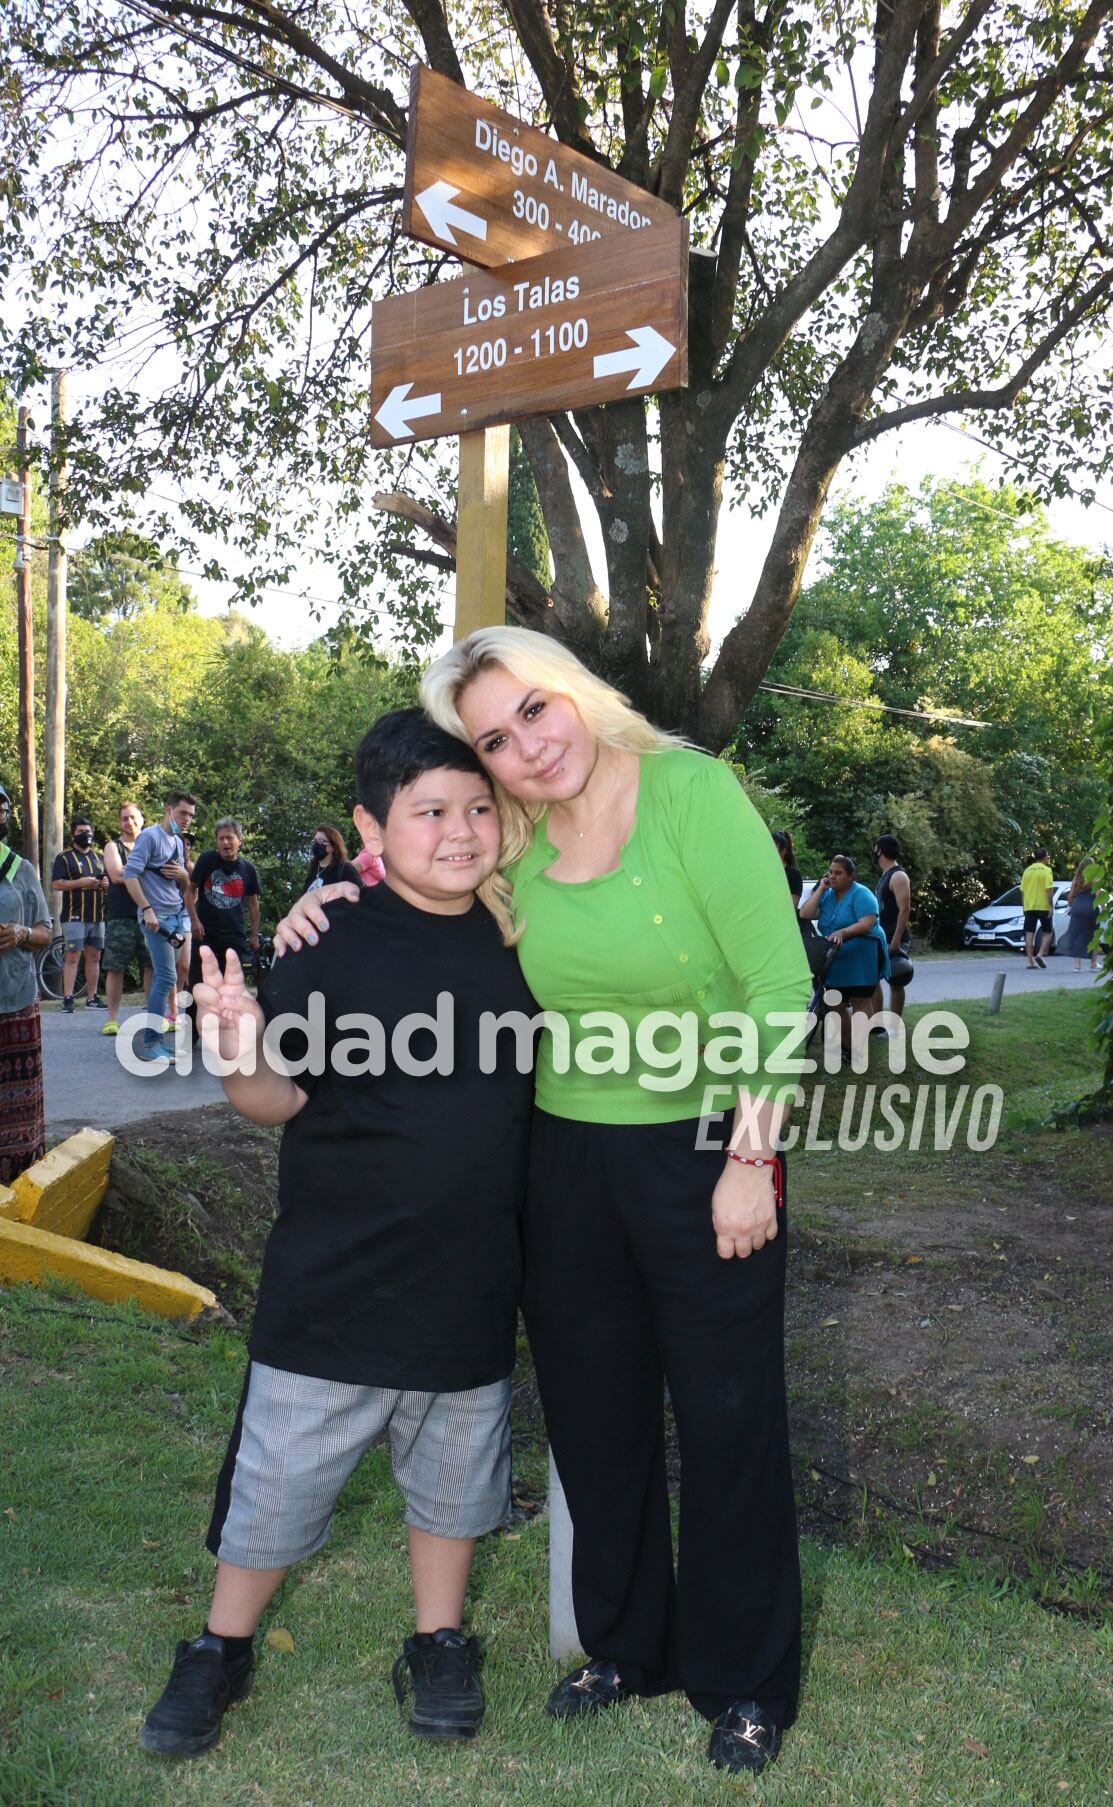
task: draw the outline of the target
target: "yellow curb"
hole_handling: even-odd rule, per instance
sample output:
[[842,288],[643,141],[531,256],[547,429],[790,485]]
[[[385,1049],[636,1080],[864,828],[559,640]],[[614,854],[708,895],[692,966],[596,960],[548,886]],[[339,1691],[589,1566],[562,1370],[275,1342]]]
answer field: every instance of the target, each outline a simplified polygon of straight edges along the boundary
[[65,1139],[16,1178],[12,1188],[16,1199],[15,1220],[55,1234],[78,1239],[85,1237],[107,1189],[109,1164],[115,1138],[104,1132],[86,1128]]
[[182,1275],[22,1223],[4,1219],[0,1221],[0,1282],[40,1284],[47,1276],[75,1282],[86,1295],[111,1303],[132,1299],[144,1309],[166,1317],[192,1319],[205,1309],[217,1309],[215,1293]]
[[0,1186],[0,1218],[19,1218],[18,1200],[13,1190],[5,1186]]

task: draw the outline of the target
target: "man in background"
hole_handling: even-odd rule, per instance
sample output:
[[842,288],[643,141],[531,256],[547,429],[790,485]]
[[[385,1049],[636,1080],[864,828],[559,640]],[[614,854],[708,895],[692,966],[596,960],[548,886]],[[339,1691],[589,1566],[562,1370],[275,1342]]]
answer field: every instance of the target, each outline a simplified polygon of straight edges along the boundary
[[153,970],[149,1002],[150,1017],[141,1042],[133,1051],[141,1060],[156,1061],[173,1055],[173,1047],[163,1041],[167,1005],[175,988],[177,956],[190,927],[184,901],[189,881],[181,835],[190,828],[198,800],[186,790],[172,790],[166,799],[162,824],[145,827],[137,838],[124,869],[124,883],[137,907]]
[[1045,940],[1050,948],[1052,929],[1053,875],[1048,860],[1048,850],[1042,847],[1035,850],[1032,862],[1024,869],[1020,883],[1024,916],[1025,946],[1028,969],[1045,969],[1046,963],[1039,950]]
[[215,849],[203,851],[192,868],[188,898],[193,932],[188,984],[190,991],[201,978],[200,948],[203,943],[213,951],[223,973],[229,948],[235,950],[245,968],[251,951],[258,952],[260,924],[260,890],[257,870],[251,861],[241,856],[242,825],[233,817],[219,819],[215,829]]
[[[898,1017],[903,1015],[907,982],[912,970],[908,958],[911,942],[909,927],[911,896],[909,875],[901,863],[899,842],[892,833],[882,833],[877,836],[873,850],[882,875],[875,889],[879,911],[879,924],[888,944],[891,966],[890,981],[890,1010]],[[883,1009],[882,986],[879,981],[873,1004],[875,1012]],[[903,981],[895,977],[899,973],[905,974]]]
[[101,955],[105,942],[105,897],[108,881],[100,854],[93,845],[93,824],[87,816],[77,816],[71,824],[71,845],[56,856],[53,864],[51,890],[61,896],[61,925],[65,946],[63,969],[63,1010],[73,1015],[75,1007],[74,991],[79,962],[83,956],[87,1008],[104,1008],[103,1002],[97,995]]

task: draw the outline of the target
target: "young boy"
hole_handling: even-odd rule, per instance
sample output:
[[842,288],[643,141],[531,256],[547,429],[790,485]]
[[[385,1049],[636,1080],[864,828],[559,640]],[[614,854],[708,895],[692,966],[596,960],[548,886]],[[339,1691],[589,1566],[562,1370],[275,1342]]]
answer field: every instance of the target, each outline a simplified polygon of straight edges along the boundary
[[[532,1075],[517,1071],[512,1037],[499,1035],[495,1071],[481,1071],[478,1023],[484,1012],[534,1011],[514,954],[474,892],[496,867],[500,831],[491,788],[473,752],[413,708],[381,717],[356,750],[357,828],[385,864],[385,882],[363,891],[358,903],[331,906],[329,935],[271,970],[261,1008],[248,996],[234,952],[223,975],[208,949],[196,1002],[204,1036],[219,1022],[219,1052],[230,1061],[259,1039],[254,1068],[223,1079],[230,1102],[253,1122],[285,1124],[279,1163],[279,1213],[266,1245],[247,1379],[220,1480],[207,1545],[218,1560],[213,1602],[202,1634],[180,1645],[169,1684],[143,1724],[140,1745],[163,1755],[195,1756],[217,1743],[223,1711],[251,1689],[253,1633],[289,1567],[325,1544],[339,1491],[373,1441],[389,1431],[394,1475],[404,1498],[417,1624],[393,1670],[400,1706],[409,1672],[411,1731],[433,1738],[472,1738],[484,1716],[476,1640],[460,1630],[475,1539],[504,1521],[509,1503],[509,1398],[520,1271],[519,1216],[523,1194]],[[289,1011],[309,1021],[309,1033],[274,1023],[293,1077],[267,1061],[263,1025]]]

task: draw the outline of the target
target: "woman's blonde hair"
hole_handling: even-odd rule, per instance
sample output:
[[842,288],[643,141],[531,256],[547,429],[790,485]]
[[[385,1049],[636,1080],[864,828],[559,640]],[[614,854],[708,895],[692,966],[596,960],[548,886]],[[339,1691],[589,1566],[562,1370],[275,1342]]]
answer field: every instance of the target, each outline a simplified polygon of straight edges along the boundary
[[[556,640],[527,628],[489,627],[476,630],[430,665],[421,680],[420,699],[427,713],[441,728],[471,745],[470,737],[458,713],[459,698],[482,671],[501,666],[527,686],[561,694],[571,700],[589,732],[599,744],[618,751],[659,751],[690,742],[653,726],[620,691],[588,670],[574,654]],[[545,812],[545,805],[514,798],[490,773],[501,825],[499,871],[479,888],[479,896],[496,917],[508,945],[519,938],[522,925],[514,925],[509,885],[500,871],[520,858],[531,843],[535,824]]]

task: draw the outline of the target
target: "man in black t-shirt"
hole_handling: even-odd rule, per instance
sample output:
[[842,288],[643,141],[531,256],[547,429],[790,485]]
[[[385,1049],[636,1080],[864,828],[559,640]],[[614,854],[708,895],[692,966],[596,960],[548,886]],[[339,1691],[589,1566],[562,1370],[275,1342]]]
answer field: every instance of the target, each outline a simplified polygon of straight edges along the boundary
[[215,825],[215,849],[203,852],[191,869],[189,899],[195,946],[202,942],[219,954],[231,947],[241,954],[258,947],[260,914],[258,873],[253,863],[241,856],[242,828],[237,820],[228,816]]
[[329,933],[272,969],[258,1004],[247,993],[236,951],[226,953],[224,974],[207,948],[196,1003],[206,1038],[218,1029],[227,1098],[253,1122],[285,1124],[279,1163],[279,1212],[265,1250],[247,1384],[221,1476],[208,1542],[219,1563],[212,1607],[202,1635],[180,1646],[170,1683],[143,1725],[142,1746],[162,1754],[193,1755],[216,1744],[223,1709],[249,1690],[253,1631],[289,1566],[325,1543],[339,1490],[375,1437],[389,1431],[394,1472],[405,1501],[417,1625],[392,1672],[400,1705],[410,1684],[410,1728],[422,1737],[471,1738],[483,1718],[477,1643],[460,1628],[475,1539],[503,1522],[509,1503],[509,1377],[513,1365],[532,1072],[514,1033],[491,1037],[492,1019],[510,1013],[530,1025],[535,1011],[515,954],[475,892],[496,867],[500,831],[490,784],[471,749],[410,708],[380,718],[357,750],[357,828],[385,864],[386,881],[328,909]]
[[71,1015],[75,1007],[74,993],[79,961],[83,958],[87,1008],[104,1008],[97,993],[101,956],[105,943],[105,895],[109,884],[100,853],[94,846],[93,824],[88,817],[77,816],[71,823],[71,846],[58,854],[53,862],[51,889],[61,897],[61,926],[65,944],[64,963],[63,1009]]
[[[205,944],[215,953],[223,972],[227,950],[233,948],[243,962],[251,950],[258,950],[260,935],[260,890],[257,870],[252,862],[241,856],[243,836],[241,824],[234,818],[226,817],[217,822],[215,830],[215,850],[205,850],[191,867],[188,900],[192,930],[192,944],[187,982],[190,992],[201,978],[200,946]],[[196,1011],[191,1003],[189,1013],[196,1023]]]

